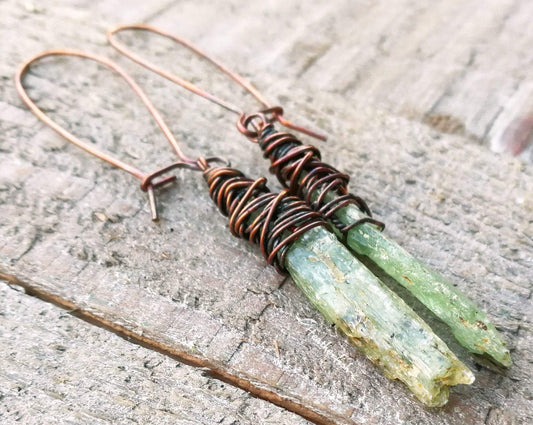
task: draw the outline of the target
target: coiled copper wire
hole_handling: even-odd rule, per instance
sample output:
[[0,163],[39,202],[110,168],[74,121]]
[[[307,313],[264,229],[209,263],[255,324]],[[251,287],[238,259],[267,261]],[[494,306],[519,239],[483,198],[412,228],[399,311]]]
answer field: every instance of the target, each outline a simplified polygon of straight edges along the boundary
[[229,216],[229,227],[232,234],[237,237],[246,239],[260,246],[261,251],[268,264],[273,265],[280,274],[285,272],[285,256],[290,246],[297,238],[313,228],[320,226],[330,227],[319,212],[314,211],[301,200],[294,196],[289,195],[288,190],[284,190],[278,194],[271,192],[266,185],[267,180],[263,177],[256,180],[249,179],[243,173],[236,169],[228,167],[216,167],[210,168],[204,167],[204,177],[209,188],[209,194],[223,215]]
[[[385,224],[372,218],[372,214],[366,202],[360,197],[348,192],[349,175],[340,172],[332,166],[321,161],[320,151],[315,146],[305,145],[293,135],[289,133],[277,131],[269,115],[277,114],[278,107],[258,113],[247,115],[242,115],[237,126],[241,132],[251,140],[259,144],[264,153],[264,157],[269,159],[271,163],[270,171],[275,174],[282,185],[287,188],[289,194],[296,196],[304,200],[306,204],[332,222],[341,233],[345,234],[351,229],[364,223],[371,223],[383,231]],[[335,217],[335,213],[349,205],[355,205],[362,213],[369,215],[346,226]]]

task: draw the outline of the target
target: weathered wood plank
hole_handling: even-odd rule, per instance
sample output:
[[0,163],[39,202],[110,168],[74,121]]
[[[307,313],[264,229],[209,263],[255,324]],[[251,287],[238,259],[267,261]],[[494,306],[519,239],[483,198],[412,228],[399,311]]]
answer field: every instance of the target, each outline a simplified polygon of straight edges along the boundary
[[[233,57],[245,64],[244,70],[257,78],[261,72],[267,72],[288,82],[289,91],[296,82],[339,94],[348,99],[364,99],[394,112],[420,119],[446,132],[465,134],[474,140],[490,145],[496,151],[512,152],[516,144],[491,128],[496,124],[508,129],[515,119],[524,119],[533,113],[530,97],[533,29],[529,23],[533,14],[533,4],[526,0],[508,0],[451,2],[444,0],[429,3],[406,1],[341,1],[313,1],[313,7],[304,8],[297,2],[283,2],[283,8],[276,2],[227,5],[216,9],[206,5],[197,7],[195,2],[178,3],[166,13],[156,18],[155,22],[171,31],[176,29],[228,57]],[[533,150],[531,144],[525,144],[523,157],[531,162]],[[199,18],[191,21],[189,17],[194,10]],[[235,52],[236,41],[241,43]],[[250,55],[256,59],[250,63]],[[238,16],[248,16],[243,20]]]
[[[187,360],[252,385],[254,391],[278,396],[282,403],[292,402],[338,423],[441,423],[445,424],[527,422],[531,417],[531,253],[530,226],[532,181],[530,167],[506,157],[497,156],[459,136],[443,135],[421,124],[365,106],[367,99],[319,92],[317,80],[309,79],[317,65],[341,70],[347,55],[356,56],[356,48],[322,62],[293,40],[320,39],[320,23],[331,23],[331,32],[355,39],[357,31],[346,29],[347,3],[320,3],[314,8],[298,10],[297,1],[272,6],[231,3],[214,12],[210,3],[185,2],[155,14],[154,22],[197,41],[231,65],[253,74],[255,82],[273,97],[290,93],[290,100],[284,100],[288,116],[302,122],[314,122],[334,136],[322,146],[326,160],[351,173],[359,192],[371,200],[376,213],[387,222],[389,234],[452,279],[486,309],[511,344],[516,365],[504,377],[482,368],[473,387],[456,389],[447,408],[440,410],[423,409],[400,384],[389,382],[314,311],[295,287],[265,266],[256,249],[229,236],[224,219],[216,215],[199,176],[180,172],[178,184],[161,194],[163,220],[158,226],[149,222],[145,198],[130,177],[104,165],[64,142],[42,126],[23,108],[10,83],[15,63],[42,48],[65,46],[112,54],[105,46],[101,30],[119,19],[120,13],[105,16],[99,3],[64,21],[70,7],[31,14],[7,1],[2,14],[12,23],[26,18],[25,35],[3,53],[7,60],[1,61],[0,182],[0,271],[40,291],[56,296],[92,315]],[[36,68],[28,82],[36,99],[77,132],[119,152],[127,144],[127,158],[144,158],[137,162],[150,168],[169,162],[169,151],[144,111],[119,81],[96,73],[96,67],[74,61],[56,61]],[[123,60],[153,97],[190,153],[204,151],[225,155],[254,176],[268,172],[257,150],[237,135],[229,117]],[[197,65],[181,60],[182,55],[161,44],[165,60],[176,69]],[[200,76],[223,94],[233,90],[203,67]],[[464,360],[469,358],[422,309],[422,313]],[[312,63],[300,77],[292,60]],[[377,19],[386,8],[382,6],[370,13]],[[373,5],[361,4],[355,10],[373,10]],[[426,110],[421,97],[418,111]],[[276,50],[270,48],[277,33]],[[14,37],[3,26],[5,37]]]
[[263,400],[258,399],[244,391],[204,375],[199,369],[176,362],[164,355],[130,343],[112,333],[84,322],[70,315],[64,310],[29,296],[2,283],[0,287],[0,356],[2,363],[0,370],[0,421],[5,425],[13,423],[56,424],[72,423],[81,424],[145,423],[156,424],[272,424],[300,424],[309,423],[300,417]]

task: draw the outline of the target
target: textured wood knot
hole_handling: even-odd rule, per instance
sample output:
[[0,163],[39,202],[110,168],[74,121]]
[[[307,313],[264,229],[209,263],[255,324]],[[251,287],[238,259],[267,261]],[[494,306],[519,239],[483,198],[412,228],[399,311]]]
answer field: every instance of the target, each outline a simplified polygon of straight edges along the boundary
[[429,114],[424,117],[423,122],[428,125],[443,133],[455,134],[464,135],[466,130],[465,125],[460,119],[451,115],[447,114]]

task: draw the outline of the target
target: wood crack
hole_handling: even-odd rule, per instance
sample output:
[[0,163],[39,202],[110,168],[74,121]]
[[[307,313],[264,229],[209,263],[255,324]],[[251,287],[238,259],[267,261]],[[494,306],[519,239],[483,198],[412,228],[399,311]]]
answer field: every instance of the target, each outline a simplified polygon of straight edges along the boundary
[[309,421],[318,425],[334,425],[340,423],[355,425],[353,421],[342,418],[332,412],[320,412],[287,397],[261,387],[248,380],[234,374],[202,356],[196,356],[178,348],[167,345],[135,332],[88,311],[80,308],[74,303],[59,296],[55,295],[29,283],[20,280],[14,276],[0,271],[0,279],[4,280],[10,285],[15,285],[23,288],[26,294],[53,304],[66,310],[70,314],[93,325],[109,331],[132,343],[158,352],[187,365],[205,369],[207,375],[248,392],[253,395],[299,415]]

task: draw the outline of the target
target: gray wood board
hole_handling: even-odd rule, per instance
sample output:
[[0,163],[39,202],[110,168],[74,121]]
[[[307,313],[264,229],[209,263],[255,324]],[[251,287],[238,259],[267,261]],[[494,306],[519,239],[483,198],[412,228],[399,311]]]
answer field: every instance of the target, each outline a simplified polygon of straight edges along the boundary
[[300,424],[309,423],[300,417],[268,402],[254,397],[242,390],[204,375],[202,370],[176,362],[163,354],[130,343],[111,333],[77,319],[64,310],[2,284],[0,288],[0,356],[3,360],[0,372],[0,420],[5,425],[13,423],[38,424],[117,424],[149,423],[154,424],[251,424]]
[[[1,62],[0,145],[0,270],[6,278],[68,303],[83,312],[171,353],[230,377],[256,392],[314,413],[337,423],[527,423],[531,418],[531,234],[532,190],[531,167],[511,157],[496,155],[462,135],[443,134],[419,122],[367,104],[366,99],[321,90],[312,82],[291,74],[294,65],[287,57],[303,60],[304,50],[288,51],[291,41],[315,30],[304,25],[313,13],[317,20],[327,11],[342,21],[343,4],[294,13],[298,5],[284,2],[273,16],[265,11],[253,16],[253,6],[224,6],[216,13],[205,3],[155,8],[139,16],[120,18],[121,10],[96,2],[86,9],[56,4],[34,14],[11,2],[3,2],[1,34],[11,40]],[[353,190],[370,200],[376,215],[386,221],[388,234],[450,278],[485,309],[510,343],[515,364],[505,377],[481,367],[474,386],[454,389],[447,408],[426,410],[401,384],[387,380],[321,318],[294,286],[265,265],[256,247],[230,236],[224,220],[209,200],[201,175],[180,171],[177,184],[160,192],[162,222],[151,224],[145,197],[132,177],[99,162],[46,129],[23,107],[10,82],[19,60],[46,47],[76,47],[118,58],[148,90],[188,152],[223,155],[254,177],[267,173],[267,165],[255,148],[234,131],[233,118],[118,57],[106,44],[102,31],[113,23],[140,19],[145,16],[199,42],[233,66],[253,74],[254,81],[274,98],[279,94],[290,119],[320,127],[332,137],[321,146],[325,159],[353,176]],[[73,60],[55,60],[36,67],[26,81],[41,106],[78,133],[150,171],[173,160],[162,136],[124,84],[90,63]],[[192,59],[151,38],[137,43],[169,54],[158,59],[177,70],[197,66]],[[474,367],[472,361],[433,317],[414,304],[460,357]],[[231,87],[205,67],[200,67],[199,79],[224,94],[232,93]],[[24,21],[24,30],[14,43],[14,24]],[[282,34],[272,50],[274,29]],[[250,42],[239,46],[251,30],[255,28]],[[283,36],[292,27],[293,37]],[[280,188],[271,178],[271,188]]]
[[[179,2],[152,20],[160,26],[198,41],[207,49],[232,60],[242,71],[247,72],[264,88],[269,87],[265,74],[285,82],[284,92],[290,94],[295,84],[342,95],[346,99],[360,99],[401,115],[424,121],[444,132],[462,134],[470,141],[487,145],[497,152],[520,152],[524,160],[533,160],[533,32],[533,2],[526,0],[454,1],[440,0],[429,2],[403,0],[392,2],[386,1],[320,0],[307,7],[295,1],[251,2],[228,2],[215,8],[208,2]],[[272,97],[283,91],[271,90]]]

